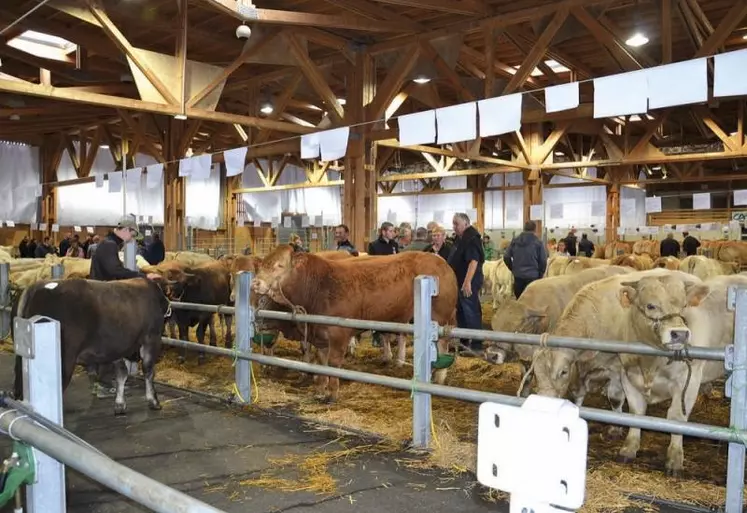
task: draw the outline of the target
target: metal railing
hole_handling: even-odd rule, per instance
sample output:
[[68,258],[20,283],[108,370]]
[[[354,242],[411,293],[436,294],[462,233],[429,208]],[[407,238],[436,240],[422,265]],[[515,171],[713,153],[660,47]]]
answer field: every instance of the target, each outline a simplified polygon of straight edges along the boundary
[[[651,356],[676,357],[674,351],[661,350],[639,343],[549,336],[544,341],[540,335],[472,330],[456,328],[447,330],[431,320],[431,299],[438,293],[436,279],[428,276],[416,276],[414,290],[414,324],[357,320],[318,315],[312,315],[253,309],[250,301],[252,273],[242,272],[237,275],[235,307],[189,303],[171,302],[172,308],[236,315],[236,349],[219,348],[163,337],[163,344],[237,359],[235,380],[238,393],[237,402],[250,403],[252,395],[251,361],[293,370],[411,391],[413,399],[413,445],[417,448],[428,448],[430,444],[431,395],[473,402],[492,402],[514,406],[522,405],[523,398],[434,384],[430,383],[432,366],[438,355],[436,344],[438,337],[465,338],[560,348]],[[252,353],[255,318],[302,323],[311,323],[414,335],[414,380],[409,380],[306,363]],[[621,426],[729,442],[727,477],[726,513],[742,513],[745,455],[745,441],[747,437],[747,289],[738,289],[734,295],[735,319],[735,344],[721,349],[690,346],[689,353],[691,358],[724,362],[726,370],[731,372],[727,385],[727,397],[732,397],[730,427],[723,427],[582,407],[579,414],[586,420]]]

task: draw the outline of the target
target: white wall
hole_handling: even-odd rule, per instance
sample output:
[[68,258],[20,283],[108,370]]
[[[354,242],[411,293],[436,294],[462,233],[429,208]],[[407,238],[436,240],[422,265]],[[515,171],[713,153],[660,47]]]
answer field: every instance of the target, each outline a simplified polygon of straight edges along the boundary
[[461,192],[457,193],[425,194],[416,195],[384,196],[378,196],[378,224],[388,221],[397,224],[408,221],[414,227],[425,227],[429,222],[434,221],[446,226],[450,226],[453,215],[457,212],[465,212],[473,207],[473,197],[472,192]]
[[[521,229],[524,223],[523,214],[523,190],[495,191],[487,190],[485,194],[485,230],[510,229]],[[523,186],[523,177],[521,172],[492,174],[487,187]]]
[[[241,194],[247,216],[246,221],[256,221],[271,222],[273,217],[280,217],[282,212],[291,212],[304,213],[311,217],[312,223],[315,216],[322,216],[325,225],[335,225],[342,222],[342,186],[331,186],[327,187],[302,188],[274,191],[264,191]],[[278,180],[276,185],[288,185],[306,182],[306,175],[303,169],[295,165],[288,164],[284,169]],[[242,176],[242,187],[247,188],[260,187],[264,185],[259,176],[255,164],[248,164],[245,169]],[[340,180],[339,173],[331,171],[327,173],[330,180]],[[259,160],[263,169],[267,170],[267,161]]]
[[38,198],[41,194],[40,185],[40,161],[38,148],[18,143],[0,141],[0,222],[10,221],[27,224],[36,223]]
[[625,228],[642,226],[646,225],[645,201],[646,193],[645,189],[641,189],[632,187],[622,186],[620,190],[620,226]]

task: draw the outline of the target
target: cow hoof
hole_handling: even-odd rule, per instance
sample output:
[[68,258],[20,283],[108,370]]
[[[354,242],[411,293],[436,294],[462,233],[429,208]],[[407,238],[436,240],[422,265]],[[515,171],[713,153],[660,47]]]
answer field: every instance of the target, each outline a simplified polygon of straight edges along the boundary
[[621,454],[618,454],[616,461],[619,463],[625,464],[630,463],[634,461],[634,458],[632,457]]
[[680,468],[676,469],[671,468],[667,468],[665,472],[668,477],[673,477],[671,478],[679,479],[683,478],[683,469]]
[[614,441],[624,439],[625,435],[624,429],[619,427],[610,427],[603,433],[603,439],[606,441]]
[[155,400],[157,401],[149,401],[149,408],[154,411],[158,411],[162,410],[162,407],[159,401]]
[[127,414],[126,413],[126,404],[116,404],[115,402],[114,411],[115,416],[119,416]]

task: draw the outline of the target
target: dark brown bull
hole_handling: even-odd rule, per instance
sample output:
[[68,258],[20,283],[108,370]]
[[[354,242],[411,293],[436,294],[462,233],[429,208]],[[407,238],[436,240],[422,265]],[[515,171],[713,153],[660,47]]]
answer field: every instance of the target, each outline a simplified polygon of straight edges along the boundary
[[[61,325],[62,387],[63,393],[70,383],[76,365],[81,364],[87,367],[113,363],[116,371],[117,391],[115,402],[115,414],[124,414],[126,410],[124,389],[128,374],[124,359],[139,351],[146,384],[146,398],[151,409],[157,410],[161,408],[153,384],[155,363],[160,355],[164,318],[169,310],[169,302],[158,284],[141,278],[107,282],[78,279],[58,281],[42,281],[35,283],[23,292],[16,303],[13,314],[27,319],[37,315],[46,316],[59,321]],[[18,399],[22,399],[22,359],[17,356],[15,370],[15,394]]]

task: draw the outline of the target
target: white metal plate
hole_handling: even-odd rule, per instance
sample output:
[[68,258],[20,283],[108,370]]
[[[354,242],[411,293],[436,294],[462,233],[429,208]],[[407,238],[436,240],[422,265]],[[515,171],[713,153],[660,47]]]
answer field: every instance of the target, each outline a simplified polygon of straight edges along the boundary
[[522,408],[491,403],[482,403],[479,410],[477,461],[477,477],[480,484],[512,494],[512,511],[515,499],[527,498],[532,504],[519,505],[519,512],[524,507],[537,513],[544,509],[542,505],[550,505],[573,510],[579,509],[584,502],[588,435],[588,427],[586,421],[578,417],[578,408],[569,401],[532,395],[525,402]]

